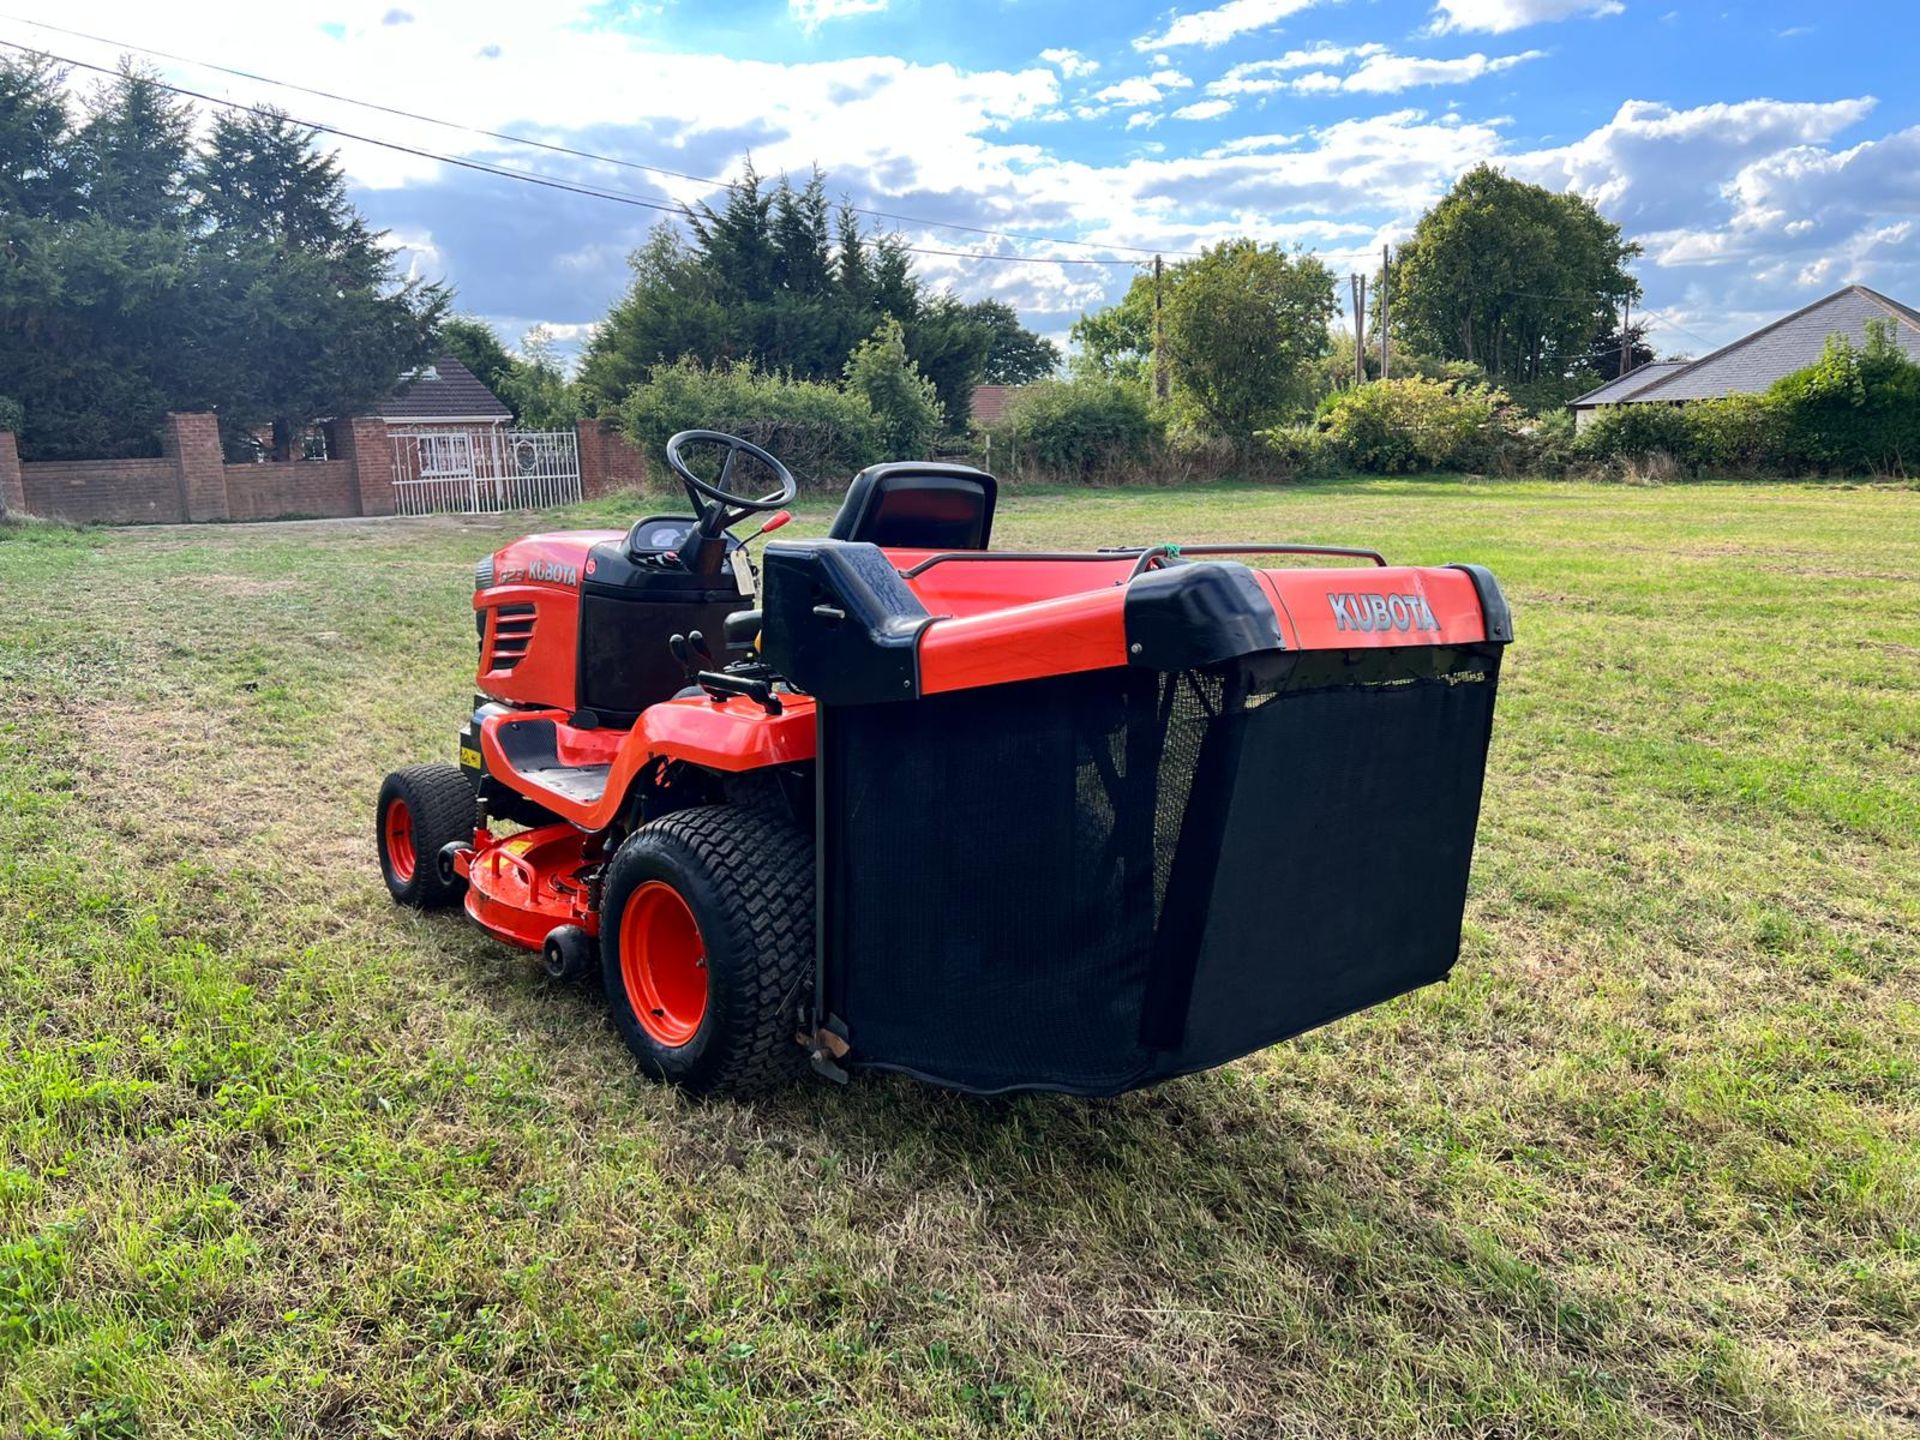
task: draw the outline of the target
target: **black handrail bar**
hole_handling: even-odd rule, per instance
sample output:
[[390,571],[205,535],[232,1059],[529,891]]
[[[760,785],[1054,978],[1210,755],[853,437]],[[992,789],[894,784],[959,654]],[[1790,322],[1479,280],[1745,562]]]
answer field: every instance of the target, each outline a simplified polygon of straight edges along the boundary
[[1386,567],[1389,563],[1382,554],[1372,549],[1289,542],[1264,544],[1256,543],[1132,546],[1114,547],[1088,552],[1000,552],[975,550],[940,552],[899,573],[908,581],[941,563],[952,561],[1005,562],[1109,561],[1137,557],[1130,580],[1150,567],[1153,560],[1185,555],[1280,554],[1316,555],[1370,560],[1376,566]]
[[1162,544],[1151,547],[1141,553],[1128,579],[1132,579],[1152,568],[1155,560],[1191,555],[1230,554],[1289,554],[1316,555],[1370,560],[1375,566],[1386,567],[1388,562],[1382,554],[1372,549],[1299,543],[1251,544],[1202,544],[1190,545]]

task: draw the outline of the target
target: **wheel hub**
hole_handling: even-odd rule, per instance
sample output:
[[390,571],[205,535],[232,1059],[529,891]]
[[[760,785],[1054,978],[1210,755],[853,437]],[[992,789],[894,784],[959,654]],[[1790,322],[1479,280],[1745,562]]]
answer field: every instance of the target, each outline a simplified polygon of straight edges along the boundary
[[709,990],[705,942],[689,906],[677,890],[662,881],[648,881],[639,886],[628,899],[620,924],[619,953],[622,976],[630,1006],[641,1027],[658,1043],[672,1048],[687,1044],[698,1030],[706,1012]]

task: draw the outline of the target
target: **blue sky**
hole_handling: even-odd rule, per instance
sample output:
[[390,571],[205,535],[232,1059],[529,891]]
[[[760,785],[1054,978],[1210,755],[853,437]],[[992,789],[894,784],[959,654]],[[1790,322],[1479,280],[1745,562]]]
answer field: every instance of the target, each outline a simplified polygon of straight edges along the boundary
[[[1528,180],[1585,193],[1647,248],[1638,268],[1658,350],[1697,353],[1853,280],[1920,303],[1920,108],[1909,72],[1920,20],[1912,3],[1663,3],[1646,0],[1232,0],[1173,5],[1042,0],[783,0],[530,6],[515,0],[199,4],[165,11],[130,0],[74,0],[24,11],[31,18],[183,57],[157,63],[179,83],[402,144],[674,203],[709,197],[706,184],[528,149],[211,72],[189,61],[209,61],[459,122],[710,178],[734,174],[747,153],[764,173],[819,166],[853,203],[933,221],[1017,231],[1031,239],[994,239],[922,222],[897,225],[915,245],[1027,259],[925,258],[923,272],[967,297],[1000,296],[1053,336],[1126,288],[1131,267],[1047,264],[1139,246],[1175,254],[1238,233],[1316,249],[1340,271],[1374,263],[1461,170],[1485,158]],[[341,147],[358,201],[416,272],[453,282],[461,308],[490,318],[512,339],[537,322],[575,346],[626,285],[625,256],[661,216],[654,211],[547,191],[356,143]],[[117,47],[5,20],[0,36],[99,63]]]

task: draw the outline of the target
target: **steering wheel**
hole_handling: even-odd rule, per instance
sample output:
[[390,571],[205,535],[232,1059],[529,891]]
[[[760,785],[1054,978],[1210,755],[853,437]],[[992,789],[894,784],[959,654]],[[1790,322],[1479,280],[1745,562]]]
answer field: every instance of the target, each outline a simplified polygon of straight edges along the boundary
[[[750,514],[781,509],[794,500],[798,491],[797,481],[785,465],[766,450],[738,436],[710,430],[692,430],[675,433],[666,444],[665,455],[670,466],[683,483],[701,517],[701,530],[708,535],[717,535]],[[777,489],[754,499],[731,491],[727,486],[737,457],[743,452],[769,469],[779,484]],[[726,453],[717,482],[709,482],[696,475],[681,454],[684,447],[694,445],[724,446]],[[711,510],[702,500],[712,502]]]

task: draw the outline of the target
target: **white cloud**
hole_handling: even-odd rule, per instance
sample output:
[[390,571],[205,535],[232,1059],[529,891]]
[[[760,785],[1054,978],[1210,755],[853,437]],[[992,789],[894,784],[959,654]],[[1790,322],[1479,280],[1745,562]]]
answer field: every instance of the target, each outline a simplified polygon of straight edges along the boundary
[[1540,23],[1561,21],[1578,16],[1597,17],[1621,14],[1625,7],[1619,0],[1436,0],[1434,27],[1437,32],[1470,31],[1500,34]]
[[[1106,87],[1096,93],[1092,99],[1108,106],[1118,105],[1137,106],[1156,104],[1164,98],[1167,86],[1159,75],[1151,77],[1133,77]],[[1185,77],[1177,75],[1173,78],[1182,85],[1192,84]]]
[[1164,89],[1174,89],[1191,88],[1194,82],[1190,78],[1176,70],[1169,68],[1155,70],[1148,78],[1150,82]]
[[1160,116],[1148,111],[1140,111],[1129,115],[1126,124],[1126,129],[1131,130],[1142,128],[1151,128],[1159,123]]
[[1607,123],[1568,145],[1514,157],[1509,167],[1519,177],[1557,189],[1574,189],[1589,197],[1634,233],[1657,232],[1699,224],[1705,204],[1749,164],[1795,147],[1822,144],[1864,120],[1876,105],[1871,96],[1826,102],[1785,102],[1764,99],[1680,109],[1654,102],[1627,100]]
[[1143,51],[1194,44],[1215,47],[1245,32],[1268,28],[1282,19],[1316,4],[1319,0],[1229,0],[1216,7],[1173,17],[1161,34],[1138,37],[1133,42],[1133,49]]
[[1391,55],[1374,55],[1343,80],[1342,89],[1349,92],[1391,94],[1415,87],[1463,83],[1507,70],[1527,61],[1542,58],[1545,52],[1534,50],[1521,53],[1491,58],[1479,53],[1452,59],[1430,59]]
[[788,0],[788,9],[791,17],[811,32],[827,21],[883,12],[888,8],[889,0]]
[[[1284,91],[1299,94],[1357,93],[1368,94],[1395,94],[1414,87],[1465,83],[1544,56],[1539,50],[1494,58],[1478,53],[1456,58],[1436,59],[1395,55],[1378,43],[1351,47],[1322,44],[1311,48],[1291,51],[1280,57],[1240,64],[1206,87],[1214,95],[1266,94]],[[1358,65],[1343,76],[1323,68],[1293,74],[1310,66],[1335,66],[1358,60]]]
[[1196,102],[1180,108],[1173,112],[1172,118],[1193,121],[1202,121],[1217,118],[1233,110],[1233,102],[1226,99],[1211,99]]
[[1099,62],[1082,55],[1077,50],[1056,47],[1043,50],[1038,54],[1040,59],[1057,67],[1064,78],[1075,79],[1091,75],[1099,69]]

